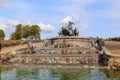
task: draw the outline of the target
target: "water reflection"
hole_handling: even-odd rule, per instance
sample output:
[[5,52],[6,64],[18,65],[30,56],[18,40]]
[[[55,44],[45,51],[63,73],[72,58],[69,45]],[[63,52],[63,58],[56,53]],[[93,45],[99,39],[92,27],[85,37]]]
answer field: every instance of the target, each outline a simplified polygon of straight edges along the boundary
[[78,69],[56,69],[51,71],[53,76],[56,77],[57,77],[61,80],[87,80],[87,78],[89,78],[90,71],[89,70],[85,70],[83,71],[82,69],[82,71]]
[[0,68],[0,80],[120,80],[120,71],[112,70],[107,70],[91,69],[59,69],[43,68],[32,68],[26,67],[23,67],[19,68]]
[[18,68],[20,69],[16,69],[16,76],[17,80],[39,80],[38,73],[39,75],[39,71],[36,69],[30,69],[22,68]]
[[115,80],[120,80],[120,71],[116,70],[99,70],[104,73],[105,73],[108,78]]

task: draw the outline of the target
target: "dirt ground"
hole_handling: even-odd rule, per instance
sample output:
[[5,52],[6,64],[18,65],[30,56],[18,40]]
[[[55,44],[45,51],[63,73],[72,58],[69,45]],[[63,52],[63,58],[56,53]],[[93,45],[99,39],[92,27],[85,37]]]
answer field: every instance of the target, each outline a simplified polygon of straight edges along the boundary
[[8,52],[10,52],[14,50],[19,50],[20,49],[27,48],[27,45],[23,44],[25,45],[19,45],[6,47],[2,48],[1,52],[3,53]]
[[[18,50],[26,48],[28,48],[28,44],[20,44],[22,45],[18,45],[6,47],[2,48],[1,53],[3,53],[10,52],[14,50]],[[35,47],[40,46],[41,43],[42,45],[42,42],[36,42],[31,44]]]
[[105,45],[106,47],[111,53],[116,54],[120,54],[120,42],[116,41],[105,41]]

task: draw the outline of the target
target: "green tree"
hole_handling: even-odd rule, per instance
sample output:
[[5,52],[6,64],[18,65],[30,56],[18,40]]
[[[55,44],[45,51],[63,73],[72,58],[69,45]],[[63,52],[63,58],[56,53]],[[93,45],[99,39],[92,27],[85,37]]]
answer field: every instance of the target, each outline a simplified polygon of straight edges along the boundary
[[37,39],[40,39],[40,32],[41,30],[39,26],[37,25],[32,25],[30,29],[31,37],[32,35],[35,40]]
[[22,34],[22,38],[23,38],[27,39],[30,35],[30,26],[29,25],[25,25],[24,27],[23,25]]
[[37,25],[31,25],[33,26],[27,25],[23,26],[22,24],[18,24],[16,27],[15,32],[14,32],[10,35],[12,40],[21,40],[22,38],[29,39],[33,39],[31,40],[36,39],[34,40],[40,39],[40,32],[41,30],[39,26]]
[[17,36],[15,32],[13,32],[10,36],[10,40],[17,40],[16,36]]
[[18,24],[16,27],[15,32],[14,31],[11,35],[11,39],[14,40],[21,40],[22,30],[22,24]]
[[22,24],[18,24],[16,27],[16,28],[15,32],[17,36],[17,40],[21,40],[22,30]]
[[4,40],[5,36],[5,34],[3,30],[1,28],[0,31],[0,40]]

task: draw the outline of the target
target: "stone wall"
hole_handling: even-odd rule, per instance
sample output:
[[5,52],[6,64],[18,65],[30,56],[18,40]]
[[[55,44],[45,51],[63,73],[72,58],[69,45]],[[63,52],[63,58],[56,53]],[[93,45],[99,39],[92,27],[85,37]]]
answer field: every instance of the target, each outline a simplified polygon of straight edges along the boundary
[[50,64],[52,63],[56,64],[54,63],[65,64],[81,64],[98,63],[98,55],[96,53],[98,52],[94,46],[92,46],[91,41],[92,40],[88,38],[76,37],[56,37],[58,38],[47,39],[49,40],[44,40],[44,41],[39,43],[33,44],[34,48],[34,49],[36,53],[26,53],[28,52],[20,53],[18,51],[14,58],[12,58],[6,61],[11,62],[32,63],[41,64],[46,63]]
[[59,48],[66,47],[73,47],[86,48],[91,48],[92,47],[91,42],[92,41],[88,38],[74,37],[63,37],[61,38],[56,38],[50,39],[51,41],[51,45],[54,45],[52,46],[57,45],[58,45]]
[[14,59],[16,63],[17,62],[21,62],[25,64],[80,64],[93,65],[98,63],[98,56],[93,54],[87,55],[82,54],[76,55],[61,55],[55,54],[57,55],[36,55],[38,56],[34,55],[24,55],[16,57],[16,59]]

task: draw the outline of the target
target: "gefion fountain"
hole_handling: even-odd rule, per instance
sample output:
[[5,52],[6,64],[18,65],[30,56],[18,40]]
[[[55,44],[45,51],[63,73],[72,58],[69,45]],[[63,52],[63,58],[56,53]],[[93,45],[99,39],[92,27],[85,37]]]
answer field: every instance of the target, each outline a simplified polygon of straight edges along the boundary
[[98,57],[99,51],[93,44],[94,44],[95,39],[91,38],[80,37],[79,34],[79,30],[76,28],[73,29],[72,22],[69,22],[67,26],[63,26],[60,32],[59,31],[59,36],[57,37],[45,40],[44,40],[34,48],[34,49],[36,53],[26,54],[22,54],[16,55],[16,57],[19,57],[17,61],[20,62],[27,64],[78,64],[82,65],[80,64],[92,65],[97,64],[99,59]]
[[[98,39],[90,38],[83,37],[79,36],[79,30],[77,28],[73,28],[73,23],[71,22],[69,22],[68,25],[64,26],[62,26],[60,33],[59,31],[59,36],[57,37],[45,40],[44,40],[36,45],[32,45],[34,46],[34,53],[23,53],[16,51],[14,51],[14,53],[16,52],[16,55],[12,56],[13,57],[9,59],[8,62],[13,63],[31,64],[71,64],[88,65],[98,65],[99,60],[100,62],[99,55],[100,57],[100,52],[102,52],[101,45],[101,41],[97,42]],[[103,61],[105,62],[104,65],[108,65],[108,60]],[[25,51],[27,51],[26,48]],[[102,60],[101,61],[102,63]]]
[[[54,38],[43,40],[39,42],[37,42],[37,44],[28,43],[33,46],[32,48],[30,47],[22,50],[15,50],[9,53],[12,55],[7,56],[3,54],[2,55],[1,60],[0,58],[2,65],[1,63],[0,70],[0,80],[120,80],[120,72],[113,69],[117,69],[113,66],[116,64],[117,66],[117,63],[113,64],[117,57],[119,60],[120,56],[120,55],[114,55],[109,52],[106,48],[103,43],[103,41],[98,38],[97,39],[91,38],[82,37],[77,34],[79,34],[79,30],[76,28],[73,29],[72,24],[70,21],[67,26],[63,26],[60,32],[59,31],[59,36]],[[7,67],[6,63],[7,61],[8,65]],[[26,52],[29,50],[30,50],[30,52]],[[12,64],[12,68],[11,66]]]

